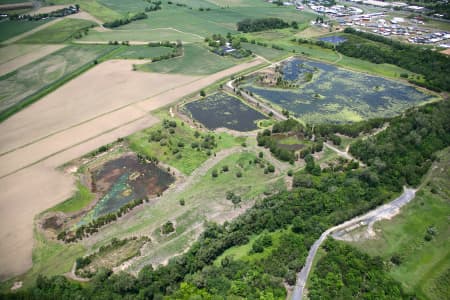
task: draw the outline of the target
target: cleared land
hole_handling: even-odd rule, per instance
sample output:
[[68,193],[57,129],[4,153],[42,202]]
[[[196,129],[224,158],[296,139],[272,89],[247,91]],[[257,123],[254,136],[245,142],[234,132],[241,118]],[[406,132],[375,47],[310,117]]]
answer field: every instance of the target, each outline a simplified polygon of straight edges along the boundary
[[[200,79],[191,77],[183,82],[186,76],[141,73],[131,71],[132,60],[106,62],[80,76],[40,101],[16,114],[0,124],[0,131],[7,134],[0,137],[2,147],[1,166],[10,160],[22,163],[14,166],[8,163],[10,168],[14,173],[0,179],[0,213],[1,238],[0,253],[0,278],[4,279],[22,273],[32,266],[33,229],[33,219],[36,214],[55,205],[71,196],[74,190],[73,178],[55,171],[56,167],[112,141],[148,127],[156,122],[155,118],[149,116],[147,112],[166,105],[207,86],[222,78],[260,64],[260,60],[249,62]],[[151,91],[143,99],[136,99],[133,105],[129,99],[133,96],[139,98],[143,89]],[[127,110],[141,115],[127,123],[131,112]],[[22,161],[24,153],[20,151],[28,151],[29,162]],[[46,145],[42,148],[32,143],[37,139]],[[19,147],[23,147],[8,154],[8,159],[4,153]],[[40,153],[26,150],[36,146]],[[24,163],[32,166],[18,170]],[[88,133],[93,130],[98,130],[87,136],[78,136]],[[136,81],[141,82],[139,86],[132,88]],[[60,101],[66,101],[64,107],[60,106]],[[114,109],[114,105],[117,109],[111,113],[108,109]],[[55,138],[55,132],[61,133]],[[66,135],[62,134],[69,129]]]
[[62,49],[66,45],[20,45],[14,44],[4,47],[0,48],[0,55],[1,59],[0,66],[0,77],[30,63],[46,56],[58,50]]

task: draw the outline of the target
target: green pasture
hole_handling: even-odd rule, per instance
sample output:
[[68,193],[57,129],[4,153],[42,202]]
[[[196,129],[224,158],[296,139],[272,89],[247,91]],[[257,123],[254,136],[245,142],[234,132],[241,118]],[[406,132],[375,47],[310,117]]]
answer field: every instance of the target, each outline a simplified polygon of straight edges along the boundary
[[[416,293],[419,299],[448,299],[450,295],[448,287],[448,278],[450,271],[450,226],[448,220],[450,213],[450,168],[450,151],[448,148],[439,155],[440,160],[428,175],[425,187],[420,190],[413,201],[402,209],[401,213],[391,220],[376,223],[374,228],[377,233],[377,238],[369,240],[350,243],[355,247],[373,256],[379,256],[388,261],[395,255],[399,256],[401,261],[400,265],[392,265],[389,271],[393,278],[401,282],[407,291]],[[423,239],[431,226],[436,232],[430,242]]]
[[136,46],[126,46],[121,48],[121,50],[114,54],[113,58],[118,59],[150,59],[164,55],[170,54],[172,52],[172,48],[166,47],[152,47],[141,45]]
[[[100,20],[104,22],[112,21],[123,17],[121,14],[103,5],[99,1],[93,0],[77,0],[76,3],[79,4],[81,9],[89,13]],[[52,0],[52,3],[57,4],[72,4],[75,2],[71,0]]]
[[143,30],[125,29],[122,28],[113,30],[100,32],[95,30],[90,30],[88,35],[86,35],[80,40],[83,41],[102,42],[117,41],[137,41],[141,42],[160,41],[175,41],[180,40],[186,43],[199,42],[203,40],[201,37],[188,33],[176,31],[176,30],[168,28],[158,29],[141,29]]
[[142,71],[162,73],[173,73],[189,75],[205,75],[212,74],[231,67],[239,63],[239,60],[228,57],[223,57],[211,52],[203,47],[198,45],[190,44],[184,47],[184,55],[180,57],[170,59],[147,64],[139,65],[138,69]]
[[277,61],[289,55],[287,52],[271,48],[272,47],[268,47],[260,46],[255,44],[247,43],[241,43],[241,46],[245,49],[250,50],[255,54],[261,56],[266,59],[270,61]]
[[146,6],[147,8],[151,4],[143,0],[97,0],[100,4],[124,16],[131,15],[129,14],[134,14],[145,11]]
[[50,19],[45,19],[47,20],[31,21],[11,21],[7,20],[3,21],[0,22],[0,43],[20,34],[21,34],[31,30],[44,24],[50,21]]
[[57,205],[50,209],[50,211],[59,211],[65,213],[71,213],[76,212],[86,207],[94,198],[94,194],[84,185],[79,182],[77,184],[77,189],[74,195],[65,201]]
[[20,40],[19,42],[22,43],[41,44],[39,43],[52,44],[63,43],[68,42],[80,35],[82,36],[87,30],[87,29],[96,24],[94,22],[85,20],[77,19],[64,19],[54,24]]

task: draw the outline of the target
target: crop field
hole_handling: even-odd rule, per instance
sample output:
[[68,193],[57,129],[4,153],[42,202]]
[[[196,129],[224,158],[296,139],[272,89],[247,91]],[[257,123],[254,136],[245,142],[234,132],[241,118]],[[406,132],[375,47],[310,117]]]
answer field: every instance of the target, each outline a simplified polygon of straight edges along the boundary
[[134,14],[139,12],[143,12],[150,4],[147,2],[143,0],[139,1],[133,0],[97,0],[100,4],[109,8],[114,11],[118,12],[122,15],[126,16],[130,14]]
[[[450,295],[448,287],[450,268],[450,228],[448,220],[450,213],[450,205],[449,201],[450,193],[450,152],[448,148],[437,155],[440,160],[431,168],[426,180],[427,184],[417,193],[415,199],[401,210],[400,214],[391,220],[374,224],[374,229],[377,235],[374,239],[351,242],[353,246],[373,256],[381,256],[384,260],[388,260],[395,255],[399,257],[400,263],[391,267],[389,271],[393,278],[399,281],[407,291],[416,293],[419,299],[448,299]],[[427,241],[424,237],[430,232],[434,232],[431,236],[431,240]]]
[[150,72],[165,73],[175,73],[189,75],[205,75],[214,73],[231,67],[239,62],[238,60],[228,57],[223,57],[213,53],[206,49],[200,46],[192,44],[184,46],[184,56],[179,57],[147,64],[139,65],[138,70]]
[[38,45],[16,44],[11,44],[0,48],[0,76],[2,76],[32,62],[60,49],[66,45]]
[[118,158],[108,161],[95,170],[91,171],[92,177],[92,188],[94,192],[102,195],[99,201],[91,211],[81,220],[80,224],[85,224],[97,218],[107,214],[115,212],[123,206],[136,199],[143,199],[148,196],[154,196],[161,193],[168,188],[174,180],[171,174],[151,163],[147,163],[141,160],[135,154],[126,154]]
[[[313,19],[313,15],[308,13],[300,13],[293,7],[278,7],[274,5],[255,0],[251,3],[259,3],[253,7],[248,6],[234,7],[211,7],[209,11],[201,11],[193,7],[192,10],[187,7],[178,7],[174,5],[163,5],[163,9],[159,11],[149,13],[149,18],[131,23],[123,27],[123,29],[141,30],[147,28],[173,28],[205,37],[211,35],[211,33],[219,33],[223,35],[236,32],[236,23],[244,19],[249,18],[278,17],[290,22],[296,20],[299,24],[308,22]],[[204,9],[208,5],[196,4]]]
[[28,65],[22,67],[15,71],[0,77],[0,113],[18,104],[29,96],[33,94],[67,75],[112,49],[112,46],[70,46],[58,51]]
[[132,30],[122,29],[126,27],[124,25],[122,28],[113,30],[106,31],[102,31],[90,30],[88,35],[86,35],[80,40],[83,42],[98,42],[121,41],[136,41],[140,42],[159,41],[173,41],[180,40],[184,42],[184,43],[199,42],[203,40],[201,37],[189,33],[177,31],[177,30],[169,28],[153,29],[144,29],[136,31]]
[[[88,12],[95,17],[105,22],[112,21],[124,17],[119,13],[103,5],[99,1],[91,0],[77,0],[77,4],[79,4],[81,9]],[[73,0],[53,0],[52,2],[55,4],[73,4]]]
[[156,157],[161,161],[176,168],[185,174],[190,174],[205,161],[215,152],[240,144],[242,141],[227,134],[201,134],[192,129],[177,119],[176,127],[168,126],[162,124],[134,134],[127,138],[131,147],[135,152],[144,154],[149,157]]
[[218,128],[226,128],[238,131],[251,131],[258,128],[255,122],[267,118],[263,114],[246,105],[237,98],[225,93],[217,93],[187,104],[184,107],[188,114],[211,130],[214,130]]
[[33,29],[46,23],[50,21],[50,19],[46,19],[48,20],[30,21],[1,21],[0,24],[0,42],[6,41],[7,40],[15,36],[23,33]]
[[168,47],[151,47],[138,45],[136,46],[132,46],[122,47],[122,50],[114,55],[114,59],[150,59],[164,55],[170,54],[172,51],[172,49]]
[[323,122],[343,122],[356,121],[376,117],[388,117],[393,116],[412,106],[421,104],[434,99],[432,95],[423,93],[412,86],[388,80],[380,77],[376,77],[344,70],[328,64],[296,58],[284,62],[288,65],[284,66],[284,79],[295,83],[306,69],[313,70],[312,80],[301,84],[299,88],[279,89],[258,86],[253,82],[248,82],[243,85],[245,89],[296,114],[300,118],[305,121],[314,123]]
[[73,39],[78,36],[82,36],[87,29],[96,24],[91,21],[79,19],[64,19],[50,26],[32,34],[24,38],[19,41],[21,43],[26,43],[37,44],[42,43],[51,44],[64,43],[69,41]]

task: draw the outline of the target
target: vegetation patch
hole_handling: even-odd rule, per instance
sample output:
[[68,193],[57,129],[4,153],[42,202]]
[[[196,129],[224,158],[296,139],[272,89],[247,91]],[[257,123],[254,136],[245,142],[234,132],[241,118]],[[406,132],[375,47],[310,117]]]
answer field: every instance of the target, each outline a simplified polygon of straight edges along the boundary
[[76,262],[75,275],[86,278],[92,278],[101,268],[110,270],[133,258],[134,257],[140,255],[140,250],[145,244],[150,242],[149,237],[140,237],[142,238],[132,237],[134,238],[122,239],[124,240],[113,239],[110,244],[101,247],[95,252],[87,256],[77,258]]
[[64,43],[68,42],[74,39],[78,39],[83,36],[88,34],[90,28],[96,25],[94,22],[86,20],[76,19],[64,19],[50,26],[32,34],[24,38],[19,41],[21,43],[27,43],[34,44],[47,43],[51,44]]
[[115,53],[114,58],[121,59],[152,59],[164,56],[171,55],[172,49],[168,47],[162,47],[164,46],[156,47],[150,47],[142,45],[134,46],[123,47],[121,52]]
[[50,211],[67,213],[71,213],[76,212],[81,210],[87,206],[91,203],[95,196],[89,188],[77,181],[77,189],[74,196],[50,209]]
[[183,106],[184,110],[194,118],[210,130],[214,130],[221,127],[239,131],[251,131],[258,128],[256,124],[257,121],[266,118],[263,114],[246,105],[237,98],[225,93],[220,92],[187,104]]
[[170,121],[165,119],[162,124],[131,135],[128,139],[131,148],[138,153],[150,157],[154,157],[163,162],[178,169],[185,174],[189,174],[193,171],[216,152],[222,149],[231,147],[235,145],[239,145],[239,141],[227,134],[217,134],[201,132],[194,130],[180,121],[176,120]]

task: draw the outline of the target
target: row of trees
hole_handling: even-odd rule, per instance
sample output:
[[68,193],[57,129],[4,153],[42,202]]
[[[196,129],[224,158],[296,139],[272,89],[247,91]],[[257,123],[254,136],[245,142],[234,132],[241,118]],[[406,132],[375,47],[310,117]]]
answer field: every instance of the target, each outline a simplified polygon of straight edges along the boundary
[[425,81],[410,79],[411,82],[436,91],[450,91],[450,78],[447,71],[450,70],[450,57],[435,51],[416,46],[403,43],[380,36],[369,33],[358,31],[352,28],[346,28],[345,32],[354,36],[346,41],[336,46],[336,49],[343,54],[349,56],[363,59],[377,64],[382,63],[393,64],[415,73],[424,75]]
[[137,20],[146,19],[148,18],[148,16],[145,12],[141,12],[134,15],[129,18],[116,19],[116,20],[104,23],[103,26],[107,28],[114,28],[122,26],[130,23]]

